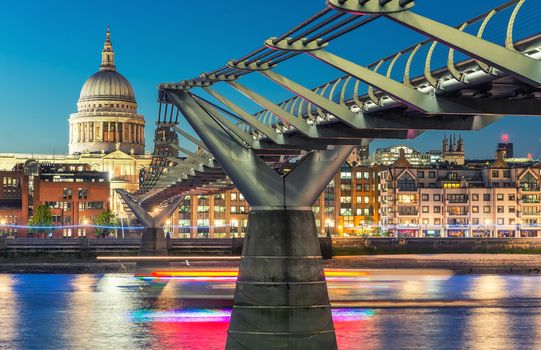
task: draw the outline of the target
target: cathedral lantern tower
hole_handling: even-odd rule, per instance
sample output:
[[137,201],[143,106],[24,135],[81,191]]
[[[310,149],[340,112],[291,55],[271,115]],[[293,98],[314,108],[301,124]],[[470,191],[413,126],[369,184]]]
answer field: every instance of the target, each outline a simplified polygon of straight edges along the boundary
[[145,124],[144,116],[137,114],[137,104],[134,91],[129,81],[116,70],[115,55],[111,40],[109,27],[106,33],[106,37],[102,52],[102,58],[99,71],[92,75],[83,85],[77,105],[77,113],[70,114],[69,123],[69,154],[96,153],[109,153],[119,150],[129,154],[138,155],[144,154],[145,148],[144,130]]

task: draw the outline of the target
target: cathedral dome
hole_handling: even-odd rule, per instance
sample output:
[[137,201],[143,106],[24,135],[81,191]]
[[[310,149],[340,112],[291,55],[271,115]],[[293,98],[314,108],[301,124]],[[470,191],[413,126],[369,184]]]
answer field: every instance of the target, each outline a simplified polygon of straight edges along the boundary
[[100,70],[91,76],[84,84],[81,90],[79,102],[86,102],[96,100],[117,100],[131,102],[136,102],[134,91],[129,81],[122,75],[115,70]]
[[105,42],[102,51],[101,64],[99,70],[86,80],[81,90],[77,106],[77,113],[71,114],[69,119],[70,129],[69,154],[102,153],[107,154],[117,151],[137,155],[144,154],[145,148],[144,130],[145,124],[144,116],[137,113],[137,104],[133,88],[129,81],[115,69],[115,54],[113,50],[109,29],[107,29]]

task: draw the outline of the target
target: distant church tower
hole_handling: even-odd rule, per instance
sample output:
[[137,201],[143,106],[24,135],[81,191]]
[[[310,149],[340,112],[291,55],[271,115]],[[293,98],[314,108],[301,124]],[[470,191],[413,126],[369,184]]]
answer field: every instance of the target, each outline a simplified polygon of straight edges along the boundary
[[456,135],[449,135],[449,140],[446,135],[445,135],[442,141],[442,162],[446,162],[458,165],[464,165],[465,161],[464,141],[460,134],[457,141]]
[[110,36],[110,32],[108,27],[106,34],[99,71],[92,75],[83,85],[77,105],[77,113],[70,114],[69,123],[69,154],[94,153],[109,153],[119,150],[129,154],[140,155],[144,154],[145,148],[144,131],[145,123],[144,116],[137,113],[137,104],[134,91],[129,81],[116,70],[114,53]]

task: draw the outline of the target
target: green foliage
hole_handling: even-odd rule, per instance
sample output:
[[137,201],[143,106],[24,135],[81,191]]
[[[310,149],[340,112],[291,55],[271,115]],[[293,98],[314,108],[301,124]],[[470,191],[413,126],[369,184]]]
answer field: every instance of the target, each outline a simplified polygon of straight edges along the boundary
[[39,228],[45,226],[52,226],[52,216],[50,207],[45,205],[41,205],[34,209],[34,213],[30,220],[28,225],[32,227],[31,232],[46,233],[47,231],[51,231],[51,229],[43,228]]
[[111,231],[115,231],[117,229],[111,227],[117,227],[117,220],[113,213],[109,210],[106,210],[96,217],[94,224],[98,226],[108,226],[106,227],[96,227],[96,235],[104,237],[108,235]]

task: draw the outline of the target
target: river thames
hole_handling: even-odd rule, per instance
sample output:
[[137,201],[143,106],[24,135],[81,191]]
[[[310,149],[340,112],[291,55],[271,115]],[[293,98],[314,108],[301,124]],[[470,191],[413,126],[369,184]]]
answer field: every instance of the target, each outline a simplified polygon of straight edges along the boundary
[[[127,274],[0,274],[0,349],[224,349],[234,288],[234,280],[226,274],[208,273],[202,277],[192,276],[167,280],[144,280]],[[333,305],[333,314],[339,349],[541,349],[541,277],[521,275],[458,275],[442,270],[357,270],[343,274],[339,271],[328,277],[330,298]]]

